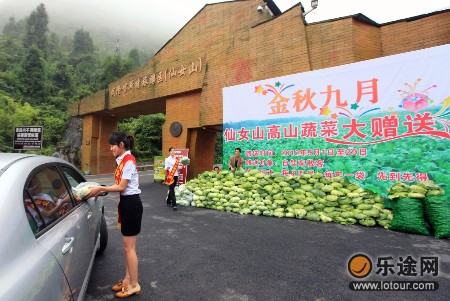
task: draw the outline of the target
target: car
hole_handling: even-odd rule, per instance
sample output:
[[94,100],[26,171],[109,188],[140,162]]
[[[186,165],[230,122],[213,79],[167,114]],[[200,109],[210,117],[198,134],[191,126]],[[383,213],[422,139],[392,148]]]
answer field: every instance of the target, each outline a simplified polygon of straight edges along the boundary
[[54,157],[21,153],[0,153],[0,226],[2,237],[0,248],[0,301],[33,300],[51,301],[58,300],[84,300],[91,271],[96,255],[101,254],[107,246],[108,234],[104,213],[102,195],[85,200],[74,196],[74,189],[86,180],[77,168],[64,160]]

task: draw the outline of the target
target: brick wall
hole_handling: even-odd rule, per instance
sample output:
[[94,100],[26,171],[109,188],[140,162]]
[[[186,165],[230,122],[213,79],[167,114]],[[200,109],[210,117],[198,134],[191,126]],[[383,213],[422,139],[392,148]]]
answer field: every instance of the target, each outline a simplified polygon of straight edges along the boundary
[[353,42],[354,60],[355,62],[360,61],[372,59],[382,56],[382,50],[380,36],[381,38],[381,33],[379,28],[369,24],[354,19],[352,24],[353,30]]
[[410,51],[417,50],[450,43],[450,11],[444,11],[444,12],[415,20],[413,19],[392,23],[381,27],[381,40],[383,52],[383,56],[391,55]]
[[355,58],[353,38],[353,18],[347,18],[343,19],[315,24],[307,26],[308,44],[312,70],[336,66],[354,62]]
[[[163,154],[167,157],[169,147],[184,148],[188,145],[188,128],[195,128],[199,127],[200,98],[201,96],[200,92],[193,93],[170,97],[166,101],[166,121],[163,127]],[[176,137],[172,136],[169,131],[171,123],[177,121],[181,123],[183,128],[180,136]]]

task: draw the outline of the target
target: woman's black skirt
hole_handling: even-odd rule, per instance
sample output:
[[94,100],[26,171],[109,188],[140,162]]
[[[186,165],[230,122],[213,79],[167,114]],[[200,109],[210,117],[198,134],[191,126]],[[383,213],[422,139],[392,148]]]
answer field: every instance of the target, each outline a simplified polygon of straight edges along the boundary
[[140,233],[141,229],[141,223],[143,211],[143,206],[139,194],[133,195],[125,195],[127,196],[120,195],[119,210],[120,217],[121,221],[121,232],[123,236],[134,236]]

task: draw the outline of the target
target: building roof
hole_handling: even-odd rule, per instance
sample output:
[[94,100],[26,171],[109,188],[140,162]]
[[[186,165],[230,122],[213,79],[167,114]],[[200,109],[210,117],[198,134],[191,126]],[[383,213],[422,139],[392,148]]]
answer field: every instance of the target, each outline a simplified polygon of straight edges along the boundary
[[372,25],[376,27],[381,27],[387,25],[389,25],[402,22],[409,22],[435,15],[450,11],[450,8],[444,8],[444,9],[431,12],[419,15],[406,18],[388,22],[384,23],[378,23],[361,13],[330,19],[309,23],[307,24],[315,24],[322,23],[339,20],[349,18],[353,18],[362,22]]

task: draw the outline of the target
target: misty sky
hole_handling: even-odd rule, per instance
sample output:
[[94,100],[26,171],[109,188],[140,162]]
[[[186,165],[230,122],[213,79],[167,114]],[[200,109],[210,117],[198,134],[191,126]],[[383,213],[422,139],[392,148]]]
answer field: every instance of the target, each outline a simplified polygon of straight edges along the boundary
[[[52,21],[52,10],[67,10],[68,15],[67,22],[77,23],[82,27],[84,23],[91,24],[93,19],[99,26],[126,27],[138,34],[155,34],[159,36],[163,44],[172,37],[207,3],[225,2],[223,1],[180,0],[168,0],[162,1],[148,0],[23,0],[0,0],[0,7],[12,1],[16,3],[21,1],[26,3],[26,7],[32,7],[27,11],[18,11],[13,14],[16,20],[27,15],[41,3],[44,3]],[[358,13],[362,13],[378,23],[384,23],[443,9],[450,8],[450,0],[319,0],[319,7],[307,15],[306,19],[309,23],[337,18]],[[282,12],[301,2],[297,0],[274,0]],[[310,1],[302,1],[306,11],[310,9]]]

